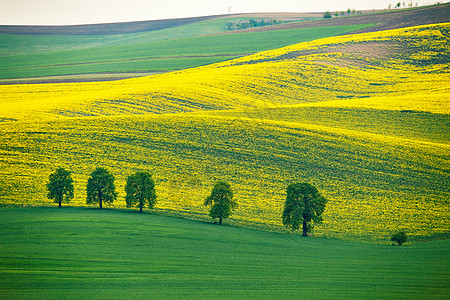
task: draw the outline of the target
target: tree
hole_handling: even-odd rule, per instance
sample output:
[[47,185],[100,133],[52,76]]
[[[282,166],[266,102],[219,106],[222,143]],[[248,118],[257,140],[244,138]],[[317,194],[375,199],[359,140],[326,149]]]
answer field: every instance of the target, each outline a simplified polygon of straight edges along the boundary
[[102,209],[102,202],[111,203],[117,198],[117,194],[115,191],[114,176],[105,169],[100,167],[98,167],[93,171],[88,179],[87,188],[87,204],[95,203],[99,202],[99,208]]
[[213,219],[218,218],[219,220],[219,225],[223,224],[222,223],[223,219],[227,218],[231,215],[233,210],[237,207],[237,203],[233,199],[233,193],[231,187],[228,183],[223,181],[218,181],[214,186],[212,190],[211,195],[207,197],[204,203],[205,206],[212,205],[210,211],[210,215]]
[[323,17],[326,18],[332,18],[332,16],[330,12],[328,11],[324,13]]
[[74,197],[74,193],[73,180],[71,176],[71,172],[65,170],[64,168],[60,167],[53,173],[49,174],[49,181],[47,184],[48,193],[47,197],[54,200],[55,203],[59,203],[59,207],[61,208],[61,204],[63,201],[68,202]]
[[408,238],[406,232],[397,232],[399,233],[395,233],[391,238],[391,241],[398,243],[399,247],[400,246],[404,243],[408,241]]
[[318,191],[317,188],[307,183],[295,183],[287,186],[287,196],[282,216],[283,224],[293,230],[299,229],[300,223],[302,223],[303,235],[305,237],[312,227],[313,223],[320,223],[323,221],[322,214],[324,212],[327,201]]
[[156,197],[155,186],[154,181],[151,175],[147,172],[136,172],[128,177],[127,182],[125,187],[126,195],[126,203],[128,208],[134,205],[138,205],[140,208],[140,212],[142,213],[143,206],[147,205],[149,209],[153,208],[156,203]]

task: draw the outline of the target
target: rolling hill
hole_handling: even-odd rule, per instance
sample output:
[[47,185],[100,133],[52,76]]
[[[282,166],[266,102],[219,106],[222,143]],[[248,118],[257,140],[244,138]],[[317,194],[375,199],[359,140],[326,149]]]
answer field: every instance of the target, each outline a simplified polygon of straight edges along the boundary
[[[35,53],[31,54],[0,56],[0,78],[5,79],[65,75],[97,73],[132,72],[160,72],[176,70],[205,65],[263,51],[277,48],[300,42],[342,34],[363,27],[371,26],[371,24],[330,27],[320,27],[312,29],[290,29],[282,31],[272,31],[249,33],[238,33],[231,35],[219,35],[159,40],[144,42],[147,38],[140,34],[134,37],[126,37],[117,45],[90,48],[58,52]],[[64,40],[69,38],[71,44],[80,45],[70,37],[64,37],[62,44],[67,45]],[[167,37],[168,32],[157,32],[159,37]],[[86,42],[94,42],[90,39]],[[114,44],[113,38],[110,43]],[[179,34],[181,29],[177,28]],[[103,37],[98,38],[103,41]],[[120,45],[124,39],[124,44]]]
[[[385,30],[427,24],[450,22],[450,4],[374,13],[366,12],[361,15],[355,15],[324,20],[306,21],[322,15],[317,13],[304,14],[280,13],[229,15],[167,20],[69,26],[0,26],[0,84],[87,81],[100,81],[136,77],[211,64],[258,52],[316,39],[338,35]],[[255,18],[266,18],[287,23],[243,30],[226,31],[225,25],[229,22],[250,20]]]
[[346,299],[379,298],[413,299],[420,298],[446,299],[449,292],[448,279],[449,262],[448,257],[449,240],[415,244],[404,247],[365,244],[328,239],[306,239],[301,236],[258,231],[165,217],[151,214],[141,214],[108,210],[40,208],[0,208],[0,233],[2,237],[0,265],[0,293],[3,299],[69,298],[146,299],[208,299],[220,297],[221,299],[254,298],[263,299],[282,298]]
[[96,166],[108,167],[116,177],[120,196],[114,207],[124,207],[123,188],[127,176],[137,170],[150,170],[156,179],[159,211],[191,218],[208,219],[203,200],[216,180],[225,180],[231,182],[240,206],[228,223],[281,231],[281,213],[286,185],[296,181],[307,181],[315,184],[329,200],[323,224],[314,229],[314,235],[384,243],[393,232],[404,229],[417,241],[449,237],[449,122],[449,23],[315,40],[212,65],[159,75],[112,82],[0,86],[1,178],[0,200],[4,205],[17,204],[46,205],[45,183],[50,172],[62,165],[73,171],[76,187],[75,205],[83,205],[85,184],[89,174]]

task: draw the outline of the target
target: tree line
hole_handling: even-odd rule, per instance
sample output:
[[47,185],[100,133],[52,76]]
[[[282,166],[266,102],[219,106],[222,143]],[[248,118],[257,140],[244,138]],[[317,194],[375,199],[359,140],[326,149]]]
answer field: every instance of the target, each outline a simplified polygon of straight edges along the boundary
[[[302,226],[303,235],[307,236],[314,224],[321,223],[327,201],[314,186],[307,183],[295,183],[287,186],[287,195],[282,217],[283,225],[294,230],[298,230]],[[126,195],[125,199],[127,207],[138,206],[142,214],[143,207],[154,208],[157,198],[155,190],[155,184],[151,174],[144,171],[139,171],[128,176],[125,187]],[[98,167],[89,176],[86,187],[86,204],[93,204],[98,203],[101,210],[104,203],[109,204],[114,202],[118,195],[114,184],[115,178],[106,168]],[[204,201],[204,206],[211,206],[209,212],[212,219],[218,219],[218,224],[222,225],[223,220],[229,217],[239,205],[233,198],[233,191],[229,183],[222,181],[217,181],[212,189],[211,193]],[[70,172],[61,167],[50,174],[47,186],[49,199],[62,206],[62,202],[69,202],[74,196],[73,180]]]
[[[286,198],[282,215],[282,224],[294,231],[302,227],[302,235],[307,236],[315,224],[322,223],[327,199],[321,195],[317,188],[308,183],[291,183],[286,190]],[[155,184],[151,174],[144,171],[138,171],[127,177],[125,188],[126,195],[125,199],[127,207],[138,206],[141,214],[145,205],[151,210],[156,204]],[[86,204],[98,203],[101,210],[104,203],[111,203],[118,198],[115,190],[114,177],[106,168],[97,167],[89,176],[86,188]],[[204,201],[204,206],[211,206],[209,214],[212,219],[218,219],[218,224],[222,225],[223,220],[229,217],[239,205],[233,198],[233,191],[229,183],[222,181],[217,181],[210,194]],[[60,167],[50,174],[47,186],[49,199],[62,206],[62,202],[69,202],[74,196],[73,180],[70,172]],[[398,244],[399,246],[408,241],[407,233],[402,231],[394,234],[390,239]]]

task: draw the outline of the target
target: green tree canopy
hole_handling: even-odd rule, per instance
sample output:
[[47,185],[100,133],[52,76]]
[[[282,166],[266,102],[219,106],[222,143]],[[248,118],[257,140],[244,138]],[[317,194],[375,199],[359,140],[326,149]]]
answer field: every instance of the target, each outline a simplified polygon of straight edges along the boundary
[[93,171],[88,179],[87,188],[87,204],[95,203],[99,203],[100,210],[102,208],[102,203],[112,203],[117,197],[117,193],[115,192],[114,177],[111,173],[104,168],[98,167]]
[[397,232],[399,233],[395,233],[391,238],[391,241],[398,243],[399,247],[400,246],[404,243],[408,241],[408,238],[406,232]]
[[313,226],[313,223],[320,223],[323,221],[322,214],[324,212],[327,201],[318,191],[317,188],[307,183],[295,183],[288,186],[286,200],[282,216],[283,224],[293,230],[298,230],[300,225],[302,222],[303,236],[307,236],[307,234]]
[[237,203],[233,199],[233,192],[230,185],[226,182],[222,181],[218,181],[214,186],[210,195],[206,199],[204,203],[205,206],[212,205],[210,211],[210,215],[213,219],[218,218],[219,220],[219,225],[223,224],[222,223],[223,219],[227,218],[231,215],[233,210],[237,207]]
[[324,13],[323,16],[325,18],[332,18],[332,16],[330,12],[328,11]]
[[61,167],[49,175],[49,181],[47,184],[48,193],[47,197],[54,200],[55,203],[59,203],[60,208],[63,201],[68,202],[74,197],[74,193],[73,180],[71,176],[71,172],[68,171]]
[[125,187],[126,195],[126,203],[128,208],[134,205],[138,205],[140,208],[140,212],[142,213],[143,206],[147,205],[149,209],[153,208],[156,203],[156,198],[155,185],[151,175],[147,172],[136,172],[128,177],[127,182]]

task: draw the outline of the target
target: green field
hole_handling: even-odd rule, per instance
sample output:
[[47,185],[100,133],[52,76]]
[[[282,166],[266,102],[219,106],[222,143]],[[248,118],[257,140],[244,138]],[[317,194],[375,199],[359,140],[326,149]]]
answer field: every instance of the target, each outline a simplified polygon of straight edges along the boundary
[[158,41],[180,39],[221,33],[226,31],[225,25],[227,22],[245,19],[241,17],[221,17],[203,21],[199,21],[187,24],[163,29],[124,34],[100,35],[22,35],[0,34],[0,56],[32,54],[84,49],[98,47],[139,44]]
[[158,30],[147,31],[134,33],[107,35],[20,35],[0,34],[0,56],[32,54],[84,49],[98,47],[138,44],[159,41],[193,37],[224,32],[226,23],[238,18],[218,18],[213,20],[200,21],[189,24]]
[[246,33],[237,33],[224,35],[206,36],[189,38],[171,39],[144,43],[138,39],[132,40],[140,43],[103,47],[96,47],[70,51],[16,55],[0,56],[0,79],[92,73],[176,70],[214,63],[253,53],[277,48],[293,44],[337,35],[374,25],[372,24],[361,24],[356,25],[295,29]]
[[2,239],[0,246],[0,294],[3,299],[98,299],[102,298],[115,299],[165,299],[170,298],[209,299],[215,298],[236,299],[301,299],[305,298],[322,299],[425,299],[447,299],[450,292],[448,282],[450,278],[450,240],[422,243],[400,247],[389,245],[371,245],[320,238],[309,239],[287,233],[272,233],[167,217],[151,214],[140,214],[133,212],[89,209],[57,208],[1,208],[0,213],[0,232]]

